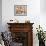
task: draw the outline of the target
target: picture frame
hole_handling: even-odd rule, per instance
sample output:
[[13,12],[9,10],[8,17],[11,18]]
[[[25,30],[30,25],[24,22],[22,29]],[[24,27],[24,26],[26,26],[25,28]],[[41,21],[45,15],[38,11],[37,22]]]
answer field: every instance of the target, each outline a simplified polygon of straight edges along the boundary
[[14,5],[14,16],[26,16],[27,14],[27,5]]

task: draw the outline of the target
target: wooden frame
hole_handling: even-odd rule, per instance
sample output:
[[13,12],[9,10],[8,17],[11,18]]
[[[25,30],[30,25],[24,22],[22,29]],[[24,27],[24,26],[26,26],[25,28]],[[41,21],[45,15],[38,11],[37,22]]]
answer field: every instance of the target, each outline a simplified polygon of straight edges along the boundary
[[27,5],[14,5],[14,16],[26,16],[27,14]]

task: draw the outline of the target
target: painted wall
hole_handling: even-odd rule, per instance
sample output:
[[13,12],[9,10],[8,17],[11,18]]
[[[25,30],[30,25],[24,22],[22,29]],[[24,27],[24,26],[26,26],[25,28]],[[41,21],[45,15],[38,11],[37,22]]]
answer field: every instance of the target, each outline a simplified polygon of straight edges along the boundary
[[[11,19],[16,19],[20,21],[18,22],[26,22],[24,21],[29,19],[31,23],[34,23],[33,28],[33,37],[34,35],[33,40],[33,45],[38,46],[38,40],[36,36],[36,26],[37,28],[39,23],[40,25],[40,16],[39,18],[40,14],[40,0],[34,0],[36,1],[32,0],[33,1],[29,0],[24,1],[26,0],[17,0],[19,1],[15,0],[2,0],[2,19],[3,31],[7,31],[8,25],[7,27],[7,22]],[[14,16],[14,5],[18,5],[17,4],[27,5],[27,16]],[[36,41],[36,39],[37,39],[37,40]]]
[[[3,29],[1,30],[6,31],[8,30],[8,27],[7,22],[12,19],[16,19],[20,22],[25,22],[25,20],[30,20],[31,23],[34,23],[33,28],[33,44],[34,46],[38,46],[38,40],[36,36],[36,26],[37,28],[40,23],[41,25],[42,26],[44,30],[46,30],[45,26],[46,28],[46,21],[45,23],[46,18],[46,14],[45,16],[44,12],[41,12],[44,10],[45,12],[44,8],[42,11],[43,6],[45,9],[44,5],[41,4],[45,4],[43,2],[43,0],[39,1],[41,0],[2,0],[2,23]],[[27,5],[27,16],[14,16],[14,5],[18,5],[18,4],[22,5],[20,4],[25,5]]]
[[46,31],[46,20],[45,22],[46,18],[46,0],[40,0],[40,23],[43,28],[44,31]]
[[[33,45],[38,46],[38,40],[36,36],[36,26],[37,28],[40,23],[40,0],[2,0],[2,19],[3,31],[7,31],[8,29],[8,27],[7,22],[11,19],[16,19],[20,21],[18,22],[25,22],[25,20],[30,20],[31,23],[34,23],[33,28]],[[19,5],[17,4],[27,5],[27,16],[14,16],[14,5]],[[36,39],[37,39],[37,40],[36,41]]]
[[0,0],[0,31],[2,31],[2,0]]
[[[35,0],[30,1],[30,0],[23,1],[25,0],[17,0],[19,1],[15,0],[2,0],[2,20],[3,26],[5,26],[7,22],[11,19],[15,19],[19,20],[19,22],[23,22],[27,19],[31,20],[29,21],[35,23],[39,23],[39,19],[40,11],[40,0],[39,1],[37,0],[33,1]],[[18,5],[17,4],[27,5],[27,16],[14,16],[14,5]],[[4,27],[5,30],[4,31],[7,29]],[[37,7],[37,5],[38,5],[38,6]],[[20,19],[18,19],[18,18],[19,18]],[[26,19],[25,20],[25,18],[26,18]],[[37,20],[38,20],[38,21],[37,22]]]

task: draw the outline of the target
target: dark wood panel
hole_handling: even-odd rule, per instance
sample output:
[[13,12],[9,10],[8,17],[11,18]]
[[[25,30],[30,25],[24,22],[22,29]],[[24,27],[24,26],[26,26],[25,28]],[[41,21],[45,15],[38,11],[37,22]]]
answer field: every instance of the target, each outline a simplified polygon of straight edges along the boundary
[[[28,35],[28,37],[26,37],[26,39],[24,40],[25,41],[24,43],[24,46],[33,46],[33,30],[32,29],[34,28],[32,27],[33,23],[7,23],[9,26],[8,28],[9,28],[9,31],[11,31],[12,33],[16,33],[11,35],[13,35],[13,39],[15,39],[16,36],[15,36],[17,32],[19,33],[19,32],[22,33],[22,32],[25,32],[26,33],[26,32],[29,33],[27,34]],[[27,40],[25,41],[25,40]],[[27,43],[26,42],[27,41]],[[21,36],[21,35],[20,35]]]

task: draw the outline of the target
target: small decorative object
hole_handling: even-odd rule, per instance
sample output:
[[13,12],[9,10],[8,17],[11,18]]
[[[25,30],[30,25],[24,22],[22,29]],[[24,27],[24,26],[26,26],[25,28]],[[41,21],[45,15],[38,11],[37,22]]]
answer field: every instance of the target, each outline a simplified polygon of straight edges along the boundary
[[13,23],[13,19],[12,19],[8,22]]
[[27,15],[27,5],[15,5],[14,8],[14,15],[17,16],[22,16],[20,15],[24,16]]
[[26,20],[25,23],[30,23],[30,20]]
[[39,28],[35,28],[37,29],[37,34],[35,35],[38,35],[39,45],[40,46],[45,46],[45,37],[42,27],[41,28],[39,24]]
[[17,22],[15,23],[19,23],[19,21],[17,19],[13,20]]
[[12,19],[11,18],[10,23],[19,23],[19,21],[15,19],[14,20]]
[[12,20],[11,20],[9,21],[14,21]]

